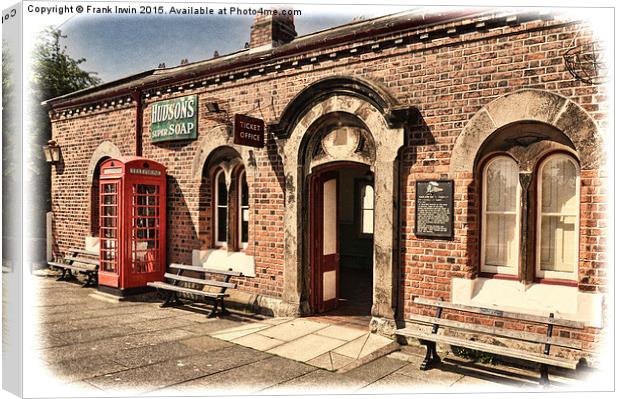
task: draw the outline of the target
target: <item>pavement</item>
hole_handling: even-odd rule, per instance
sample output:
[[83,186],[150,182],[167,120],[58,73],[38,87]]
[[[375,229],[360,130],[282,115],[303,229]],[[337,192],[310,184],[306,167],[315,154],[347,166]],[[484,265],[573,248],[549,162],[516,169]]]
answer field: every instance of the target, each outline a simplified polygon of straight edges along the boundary
[[[330,324],[323,319],[270,318],[259,315],[233,312],[227,317],[207,318],[210,306],[198,304],[176,308],[159,309],[161,301],[125,302],[102,300],[93,288],[82,288],[78,283],[58,282],[51,276],[34,278],[38,283],[37,315],[32,350],[33,362],[41,365],[52,381],[56,381],[66,395],[76,394],[82,396],[185,395],[329,393],[438,393],[540,391],[538,373],[520,368],[477,364],[448,354],[439,368],[426,371],[419,370],[422,354],[419,348],[408,346],[379,351],[394,344],[389,340],[347,324]],[[582,383],[583,376],[568,373],[563,375],[551,374],[551,390],[570,390]]]

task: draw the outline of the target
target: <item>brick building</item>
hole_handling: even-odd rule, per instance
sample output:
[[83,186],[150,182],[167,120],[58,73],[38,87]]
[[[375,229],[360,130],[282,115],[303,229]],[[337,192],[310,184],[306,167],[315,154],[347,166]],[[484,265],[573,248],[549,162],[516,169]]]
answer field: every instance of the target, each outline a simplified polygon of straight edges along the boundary
[[[565,17],[537,12],[474,11],[424,14],[409,12],[353,23],[297,38],[293,18],[256,17],[248,48],[229,55],[170,68],[152,70],[48,101],[54,139],[62,149],[62,161],[52,172],[53,228],[54,253],[59,257],[72,247],[99,246],[99,167],[106,159],[140,155],[167,167],[167,261],[236,270],[244,274],[232,299],[276,315],[312,314],[329,310],[342,298],[359,314],[371,314],[370,328],[388,333],[419,309],[413,302],[414,297],[439,298],[457,303],[564,318],[584,322],[589,328],[579,333],[561,329],[556,333],[585,341],[589,347],[601,339],[607,288],[606,259],[607,206],[603,145],[607,104],[603,86],[571,64],[571,52],[589,49],[594,40],[588,27]],[[189,98],[196,96],[196,139],[156,140],[154,109],[165,100]],[[262,119],[267,125],[264,149],[233,144],[232,123],[235,113]],[[423,196],[436,190],[453,190],[453,208],[422,208]],[[523,329],[527,326],[505,322],[505,327]],[[498,321],[491,317],[480,321],[492,325]]]

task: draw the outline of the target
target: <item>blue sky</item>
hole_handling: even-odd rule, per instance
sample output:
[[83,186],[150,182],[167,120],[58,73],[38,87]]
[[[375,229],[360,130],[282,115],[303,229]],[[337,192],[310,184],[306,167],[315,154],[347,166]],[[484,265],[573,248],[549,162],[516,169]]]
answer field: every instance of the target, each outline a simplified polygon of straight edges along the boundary
[[[211,58],[216,50],[222,55],[244,48],[245,42],[249,42],[250,28],[253,16],[192,16],[167,15],[147,16],[129,15],[123,16],[111,15],[102,17],[84,16],[74,17],[62,24],[60,28],[67,37],[64,42],[71,56],[88,60],[81,66],[88,71],[96,72],[105,82],[157,67],[163,61],[167,67],[178,65],[183,57],[192,62]],[[295,18],[296,29],[299,36],[323,29],[348,23],[361,15],[360,10],[354,7],[347,11],[328,15],[307,14]],[[370,17],[378,15],[375,10],[375,14],[368,13],[364,16]],[[382,14],[388,14],[384,8]]]

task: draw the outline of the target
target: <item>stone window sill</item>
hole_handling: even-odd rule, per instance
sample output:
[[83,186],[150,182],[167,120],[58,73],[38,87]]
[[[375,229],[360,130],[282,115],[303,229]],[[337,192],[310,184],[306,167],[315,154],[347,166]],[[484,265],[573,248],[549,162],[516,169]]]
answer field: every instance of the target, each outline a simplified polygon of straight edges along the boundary
[[453,303],[542,316],[547,316],[552,312],[556,318],[585,322],[586,326],[602,328],[602,323],[604,296],[599,293],[580,292],[577,287],[543,284],[523,284],[518,281],[499,279],[479,278],[473,279],[453,278],[451,290]]

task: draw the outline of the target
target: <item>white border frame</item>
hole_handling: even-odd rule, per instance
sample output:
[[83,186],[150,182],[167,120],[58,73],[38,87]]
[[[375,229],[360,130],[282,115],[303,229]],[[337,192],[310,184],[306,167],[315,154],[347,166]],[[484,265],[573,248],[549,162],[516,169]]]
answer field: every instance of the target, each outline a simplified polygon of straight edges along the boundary
[[[247,249],[249,241],[249,212],[250,208],[249,203],[249,186],[247,182],[247,175],[244,167],[238,174],[237,194],[238,200],[238,243],[238,247],[241,251]],[[248,241],[244,242],[242,241],[243,225],[243,211],[246,207],[248,211]],[[243,181],[244,177],[248,188],[248,205],[246,206],[242,205],[243,185]]]

